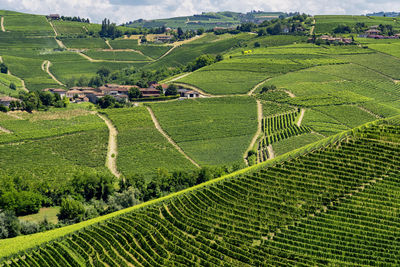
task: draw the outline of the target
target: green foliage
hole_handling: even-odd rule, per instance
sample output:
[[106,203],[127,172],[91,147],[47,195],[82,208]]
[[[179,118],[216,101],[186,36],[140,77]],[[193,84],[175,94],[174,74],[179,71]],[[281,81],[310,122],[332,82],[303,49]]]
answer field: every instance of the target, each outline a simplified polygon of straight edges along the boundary
[[6,192],[0,196],[0,209],[5,210],[13,211],[18,216],[30,214],[38,212],[41,206],[43,197],[39,194],[33,192],[25,191],[18,192],[16,191],[9,191],[11,192]]
[[5,63],[0,63],[0,73],[8,74],[6,73],[8,73],[8,69],[7,65],[3,64]]
[[64,198],[63,200],[62,198],[60,212],[58,215],[58,219],[62,221],[69,221],[78,222],[82,221],[85,213],[84,205],[80,202],[71,198]]
[[176,85],[172,84],[170,84],[166,90],[165,93],[166,96],[173,96],[178,94],[177,87]]

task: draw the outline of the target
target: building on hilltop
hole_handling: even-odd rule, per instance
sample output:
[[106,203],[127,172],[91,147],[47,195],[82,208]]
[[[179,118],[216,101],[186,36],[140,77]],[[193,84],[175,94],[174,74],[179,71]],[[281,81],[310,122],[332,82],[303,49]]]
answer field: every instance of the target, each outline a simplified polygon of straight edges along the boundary
[[58,14],[51,14],[47,16],[48,19],[55,20],[59,20],[60,19],[60,15]]
[[67,91],[63,89],[59,88],[48,88],[44,89],[41,91],[48,92],[55,94],[57,94],[61,97],[59,98],[62,98],[66,96],[66,93]]

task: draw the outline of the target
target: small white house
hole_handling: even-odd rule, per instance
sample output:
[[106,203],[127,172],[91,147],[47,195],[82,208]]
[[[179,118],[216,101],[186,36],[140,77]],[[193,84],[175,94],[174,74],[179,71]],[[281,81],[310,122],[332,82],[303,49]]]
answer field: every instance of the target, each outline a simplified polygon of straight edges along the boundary
[[179,89],[178,92],[180,95],[180,97],[189,98],[197,98],[201,96],[202,95],[198,92],[193,90],[183,89]]

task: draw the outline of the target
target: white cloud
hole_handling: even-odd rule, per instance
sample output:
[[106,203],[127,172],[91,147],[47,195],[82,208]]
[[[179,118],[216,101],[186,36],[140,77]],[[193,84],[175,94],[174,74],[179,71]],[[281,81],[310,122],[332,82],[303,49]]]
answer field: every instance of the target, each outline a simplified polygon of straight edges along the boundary
[[147,19],[162,18],[189,15],[206,11],[231,11],[246,12],[252,10],[277,11],[298,11],[310,14],[364,14],[368,12],[381,11],[393,11],[400,10],[400,2],[392,0],[322,0],[252,0],[242,1],[244,0],[182,0],[180,1],[170,0],[63,0],[0,0],[0,8],[30,13],[40,14],[59,13],[63,15],[72,16],[88,17],[95,22],[100,22],[105,16],[111,20],[120,23],[141,18]]

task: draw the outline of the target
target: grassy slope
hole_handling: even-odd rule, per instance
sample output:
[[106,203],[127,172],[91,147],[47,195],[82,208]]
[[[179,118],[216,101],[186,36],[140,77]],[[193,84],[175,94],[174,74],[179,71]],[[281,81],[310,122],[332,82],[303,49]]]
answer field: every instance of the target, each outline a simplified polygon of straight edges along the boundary
[[242,156],[249,144],[257,128],[257,113],[254,99],[247,97],[227,97],[225,98],[218,98],[202,99],[179,101],[168,103],[164,103],[152,104],[152,107],[162,127],[185,152],[201,165],[238,164],[243,164]]
[[[226,176],[221,177],[210,181],[176,193],[171,194],[162,198],[146,202],[127,209],[76,224],[42,233],[39,233],[27,236],[22,236],[10,239],[0,240],[0,247],[7,248],[0,251],[0,258],[6,257],[24,250],[29,249],[53,240],[58,239],[66,235],[103,221],[134,211],[140,210],[147,207],[171,200],[178,196],[204,188],[222,181],[231,179],[245,173],[250,173],[276,164],[288,159],[290,157],[298,156],[315,149],[330,144],[336,140],[342,139],[346,136],[346,133],[330,137],[307,146],[301,149],[298,149],[286,154],[266,162],[250,167],[241,170]],[[351,132],[347,132],[348,135]]]
[[107,110],[103,111],[114,123],[118,131],[117,142],[118,140],[118,148],[117,167],[125,176],[141,175],[145,175],[146,180],[150,182],[152,176],[156,174],[158,168],[166,169],[170,171],[183,170],[190,170],[196,168],[192,164],[177,151],[156,129],[148,111],[145,107],[136,107],[134,108]]

